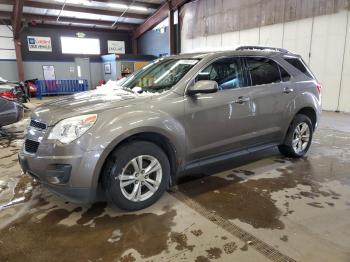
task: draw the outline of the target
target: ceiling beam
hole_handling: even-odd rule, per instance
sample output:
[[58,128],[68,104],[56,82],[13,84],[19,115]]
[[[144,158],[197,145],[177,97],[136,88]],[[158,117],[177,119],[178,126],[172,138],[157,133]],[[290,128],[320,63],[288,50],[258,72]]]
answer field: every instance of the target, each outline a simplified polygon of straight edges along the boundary
[[[124,13],[120,11],[114,11],[101,9],[94,7],[85,7],[66,4],[64,8],[65,11],[69,11],[86,13],[91,14],[105,15],[118,17],[122,15]],[[46,9],[59,10],[63,9],[61,4],[39,2],[26,0],[24,3],[25,8],[26,7],[39,8]],[[149,16],[146,14],[141,14],[133,13],[129,10],[122,16],[128,18],[146,19]],[[2,4],[13,5],[13,0],[0,0],[0,4]]]
[[164,4],[151,16],[142,24],[138,26],[135,30],[134,34],[134,38],[138,38],[144,33],[152,28],[163,20],[168,16],[169,7],[169,3],[167,2]]
[[[97,20],[87,19],[71,18],[65,17],[61,17],[59,21],[68,23],[85,24],[97,25],[102,26],[109,27],[112,29],[127,30],[131,30],[135,29],[135,25],[134,24],[126,23],[118,23],[113,29],[112,26],[112,22]],[[22,17],[25,21],[29,22],[34,21],[48,21],[57,22],[56,17],[54,16],[41,15],[23,14]],[[0,17],[3,18],[7,19],[11,18],[11,12],[8,12],[0,11]]]
[[185,4],[189,0],[169,0],[166,2],[151,16],[142,24],[137,27],[134,32],[134,33],[133,37],[138,38],[144,33],[151,29],[158,24],[168,16],[169,10],[173,11],[177,9],[181,6]]
[[[152,3],[137,1],[135,1],[133,4],[133,5],[142,7],[154,9],[158,9],[161,5],[162,4]],[[96,0],[92,0],[95,2],[110,3],[123,4],[128,5],[132,4],[133,1],[129,0]]]

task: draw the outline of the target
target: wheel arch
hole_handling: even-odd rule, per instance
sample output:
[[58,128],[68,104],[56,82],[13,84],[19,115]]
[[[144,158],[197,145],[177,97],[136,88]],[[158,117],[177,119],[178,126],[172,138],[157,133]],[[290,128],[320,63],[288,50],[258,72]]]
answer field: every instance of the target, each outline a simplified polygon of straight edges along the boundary
[[98,169],[95,172],[94,185],[97,189],[101,181],[103,171],[106,163],[108,159],[111,155],[113,151],[117,149],[117,148],[133,141],[147,141],[155,144],[161,148],[167,156],[169,160],[171,171],[170,185],[175,180],[178,169],[178,165],[180,161],[179,153],[177,147],[170,138],[160,132],[154,131],[139,131],[122,138],[123,139],[118,139],[107,148],[101,156],[101,158],[99,161]]
[[292,124],[292,123],[297,115],[300,114],[307,115],[305,116],[309,117],[312,123],[312,124],[314,131],[317,125],[317,115],[316,111],[313,107],[309,106],[305,106],[296,111],[296,112],[291,118],[289,121],[287,128],[285,129],[283,138],[282,143],[283,144],[290,128]]
[[301,108],[294,116],[293,119],[294,119],[296,115],[301,114],[305,115],[310,118],[310,119],[312,123],[314,131],[315,130],[317,122],[317,114],[315,110],[311,107],[305,107]]

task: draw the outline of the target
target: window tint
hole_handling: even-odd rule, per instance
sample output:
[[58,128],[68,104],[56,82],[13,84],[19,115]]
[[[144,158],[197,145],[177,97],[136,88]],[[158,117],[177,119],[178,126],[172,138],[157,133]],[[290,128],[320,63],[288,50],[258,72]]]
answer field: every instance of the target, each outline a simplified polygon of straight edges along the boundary
[[313,78],[313,77],[310,73],[309,71],[301,60],[297,58],[284,58],[286,62],[287,61],[290,64],[296,68],[300,71],[307,76],[311,78]]
[[227,58],[221,59],[216,61],[201,71],[197,76],[196,81],[205,80],[210,80],[218,82],[219,90],[231,89],[241,87],[244,85],[243,75],[242,68],[240,64],[240,60],[237,58]]
[[282,80],[282,82],[286,82],[290,80],[291,76],[290,75],[283,67],[279,66],[280,71]]
[[281,78],[280,69],[277,63],[269,59],[265,58],[257,58],[250,57],[246,58],[248,68],[250,72],[252,83],[252,85],[260,85],[281,82]]

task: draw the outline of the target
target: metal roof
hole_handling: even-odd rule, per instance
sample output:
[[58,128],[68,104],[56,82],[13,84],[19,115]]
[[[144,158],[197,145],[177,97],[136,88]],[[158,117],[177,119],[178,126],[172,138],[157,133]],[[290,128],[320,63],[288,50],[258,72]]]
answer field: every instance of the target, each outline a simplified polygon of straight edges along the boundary
[[[42,24],[74,26],[81,26],[93,28],[117,29],[126,30],[132,30],[139,25],[145,22],[156,10],[162,6],[166,0],[25,0],[23,10],[23,19],[30,24]],[[0,18],[9,19],[12,13],[14,0],[0,0]]]

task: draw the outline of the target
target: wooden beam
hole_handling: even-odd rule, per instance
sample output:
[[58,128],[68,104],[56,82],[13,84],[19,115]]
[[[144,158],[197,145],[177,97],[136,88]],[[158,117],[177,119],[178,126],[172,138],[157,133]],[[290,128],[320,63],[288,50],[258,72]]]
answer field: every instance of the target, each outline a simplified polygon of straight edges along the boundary
[[22,55],[21,50],[22,44],[20,40],[21,39],[14,39],[15,48],[16,60],[18,75],[19,82],[20,81],[24,81],[24,71]]
[[12,23],[14,35],[14,38],[17,39],[19,38],[19,35],[21,27],[22,22],[23,6],[23,0],[15,0],[14,3],[13,8],[12,19]]
[[[133,5],[142,7],[154,9],[158,9],[161,5],[161,4],[145,2],[135,1],[133,4]],[[96,0],[92,0],[95,2],[109,3],[122,4],[128,5],[132,4],[132,1],[130,0]]]
[[144,33],[151,29],[158,24],[163,20],[169,15],[169,10],[175,11],[177,9],[184,4],[190,0],[169,0],[163,4],[157,11],[142,24],[135,29],[134,33],[134,37],[138,38]]
[[141,25],[137,27],[134,33],[134,37],[137,38],[139,38],[142,34],[151,29],[156,25],[166,18],[168,15],[169,7],[169,3],[167,2],[164,4],[150,17]]

